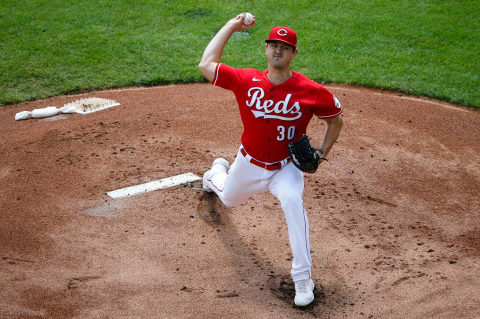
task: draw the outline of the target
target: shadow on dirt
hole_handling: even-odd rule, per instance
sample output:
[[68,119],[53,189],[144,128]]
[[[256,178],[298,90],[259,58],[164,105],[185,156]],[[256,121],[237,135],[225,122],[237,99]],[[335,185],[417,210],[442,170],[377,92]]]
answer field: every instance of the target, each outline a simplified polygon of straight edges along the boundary
[[[230,254],[232,264],[236,265],[236,270],[241,277],[243,282],[253,286],[256,283],[261,282],[265,284],[265,290],[269,289],[274,296],[289,306],[315,318],[319,318],[329,313],[334,313],[343,307],[342,297],[338,295],[329,297],[329,295],[321,284],[319,279],[314,278],[316,285],[314,293],[315,299],[311,304],[306,307],[299,307],[294,305],[295,288],[288,269],[281,269],[276,267],[269,261],[263,258],[251,248],[238,232],[230,217],[231,209],[225,207],[214,193],[205,192],[201,192],[198,199],[197,213],[204,221],[212,227],[216,228],[221,239]],[[264,290],[263,285],[261,285],[260,290]]]

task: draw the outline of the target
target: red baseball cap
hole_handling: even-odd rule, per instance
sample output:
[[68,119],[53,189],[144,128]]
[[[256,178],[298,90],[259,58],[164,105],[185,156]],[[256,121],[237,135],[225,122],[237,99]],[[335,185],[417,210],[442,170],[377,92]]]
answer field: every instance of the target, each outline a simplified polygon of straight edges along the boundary
[[268,39],[265,40],[265,42],[272,41],[280,41],[290,45],[296,48],[297,42],[297,36],[296,32],[292,29],[287,27],[282,26],[278,26],[271,29]]

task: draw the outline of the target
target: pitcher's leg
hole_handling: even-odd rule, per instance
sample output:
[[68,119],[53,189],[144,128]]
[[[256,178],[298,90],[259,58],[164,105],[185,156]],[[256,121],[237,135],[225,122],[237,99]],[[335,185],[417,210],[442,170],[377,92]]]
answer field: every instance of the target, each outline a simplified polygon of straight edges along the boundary
[[214,191],[225,205],[231,207],[238,205],[256,193],[261,192],[266,190],[266,184],[260,180],[264,179],[265,170],[259,168],[249,163],[239,151],[236,158],[228,171],[224,165],[214,164],[209,172],[206,173],[205,181],[210,189]]
[[309,230],[309,225],[306,211],[304,210],[302,198],[304,187],[303,173],[296,168],[292,163],[289,163],[272,177],[269,186],[270,191],[279,199],[282,208],[284,212],[288,228],[289,241],[293,256],[292,267],[291,273],[293,281],[297,281],[311,278],[311,273],[312,263],[310,251]]

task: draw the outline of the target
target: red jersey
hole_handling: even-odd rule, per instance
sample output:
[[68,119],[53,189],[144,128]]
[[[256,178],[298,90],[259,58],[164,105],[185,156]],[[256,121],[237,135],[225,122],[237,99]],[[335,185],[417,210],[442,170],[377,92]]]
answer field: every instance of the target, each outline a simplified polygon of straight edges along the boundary
[[219,63],[216,69],[215,76],[212,83],[217,86],[233,91],[237,100],[244,129],[241,140],[243,147],[252,157],[262,162],[271,163],[280,161],[288,157],[288,144],[298,139],[304,134],[313,115],[322,118],[332,118],[342,113],[342,106],[330,91],[300,73],[292,71],[292,77],[282,84],[274,85],[270,82],[267,76],[267,71],[262,72],[256,69],[238,69]]

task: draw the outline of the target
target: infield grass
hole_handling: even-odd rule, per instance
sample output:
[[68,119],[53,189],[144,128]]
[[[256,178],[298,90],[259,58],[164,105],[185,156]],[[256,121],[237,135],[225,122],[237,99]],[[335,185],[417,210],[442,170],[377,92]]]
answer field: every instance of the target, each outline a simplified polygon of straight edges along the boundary
[[299,54],[291,67],[320,82],[334,82],[376,87],[436,98],[469,106],[480,107],[480,1],[431,0],[407,1],[364,0],[318,1],[244,1],[240,2],[216,1],[116,1],[2,0],[0,6],[0,105],[82,91],[118,87],[204,81],[197,67],[204,48],[223,24],[238,13],[249,10],[256,16],[257,25],[247,32],[235,35],[225,48],[223,62],[239,67],[254,67],[263,69],[267,66],[262,43],[273,25],[286,25],[296,29],[299,35]]

